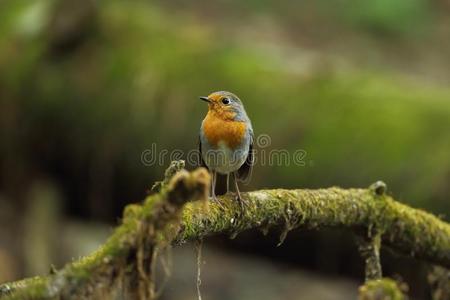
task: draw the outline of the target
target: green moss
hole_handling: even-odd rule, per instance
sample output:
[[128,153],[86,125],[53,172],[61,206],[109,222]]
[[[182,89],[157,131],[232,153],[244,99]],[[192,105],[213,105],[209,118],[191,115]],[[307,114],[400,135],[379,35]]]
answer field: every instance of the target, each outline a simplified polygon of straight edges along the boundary
[[394,280],[387,278],[382,278],[384,279],[372,280],[367,282],[359,288],[359,293],[358,300],[400,300],[406,299],[403,294]]
[[[384,193],[377,193],[377,188],[361,189],[345,189],[335,188],[312,190],[261,190],[243,194],[246,205],[244,210],[231,195],[220,197],[220,203],[199,201],[186,204],[180,215],[181,203],[203,195],[208,186],[205,182],[208,178],[201,172],[195,171],[191,173],[181,172],[177,178],[182,181],[180,185],[170,184],[162,188],[160,193],[147,197],[142,205],[130,205],[125,209],[123,221],[106,243],[94,253],[68,265],[55,274],[12,284],[14,289],[9,299],[50,299],[52,295],[59,295],[64,292],[90,288],[97,281],[107,280],[111,284],[111,276],[115,276],[123,270],[135,272],[135,264],[143,263],[142,258],[128,261],[130,251],[153,251],[169,245],[173,241],[179,243],[189,240],[197,240],[209,235],[220,233],[228,233],[233,237],[244,230],[255,228],[266,230],[273,226],[280,226],[284,228],[280,241],[281,243],[290,230],[298,227],[309,228],[331,227],[356,228],[366,228],[369,240],[375,238],[376,249],[380,248],[380,237],[397,251],[446,266],[450,266],[450,225],[426,212],[408,207],[395,201]],[[363,295],[376,295],[383,293],[392,298],[381,299],[401,299],[390,280],[384,280],[370,281],[361,289]],[[192,195],[174,191],[178,185],[181,191],[192,188]],[[178,200],[170,197],[187,197]],[[198,179],[198,187],[194,184]]]
[[142,212],[142,207],[141,205],[133,204],[129,204],[131,205],[127,205],[124,210],[123,217],[125,219],[138,219]]
[[[404,245],[401,250],[407,254],[423,258],[422,254],[427,253],[427,257],[435,261],[439,261],[443,260],[447,261],[447,268],[450,264],[450,237],[450,226],[430,213],[419,209],[412,209],[390,198],[388,200],[388,206],[384,217],[385,221],[390,227],[387,233],[386,240],[391,243],[400,241],[399,245]],[[409,244],[413,247],[404,247]]]
[[[37,277],[30,278],[19,281],[12,283],[3,284],[1,287],[0,297],[1,299],[16,300],[22,300],[35,299],[42,298],[48,295],[47,288],[49,280],[49,277],[44,276],[42,277],[37,276]],[[7,296],[4,298],[2,297]]]
[[307,190],[263,190],[243,194],[248,204],[245,212],[241,210],[236,202],[228,196],[220,198],[221,204],[211,203],[206,211],[199,203],[188,204],[183,211],[182,220],[182,230],[177,238],[179,242],[221,232],[235,233],[252,228],[267,228],[273,226],[285,226],[288,231],[297,227],[313,228],[324,227],[346,227],[350,228],[359,227],[367,228],[369,236],[375,234],[380,234],[384,243],[388,243],[391,247],[402,253],[446,265],[450,264],[450,226],[446,223],[429,213],[408,207],[395,201],[390,197],[383,194],[377,195],[370,189],[351,189],[329,188],[331,189]]

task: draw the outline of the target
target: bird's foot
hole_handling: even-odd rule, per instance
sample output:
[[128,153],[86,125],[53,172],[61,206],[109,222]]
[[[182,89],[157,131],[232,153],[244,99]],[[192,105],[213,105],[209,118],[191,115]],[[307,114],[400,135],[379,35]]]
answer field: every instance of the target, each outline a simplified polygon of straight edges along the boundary
[[211,201],[215,203],[222,209],[224,209],[224,207],[220,200],[214,195],[215,196],[211,196]]
[[239,204],[242,210],[243,210],[248,207],[248,203],[241,197],[240,193],[237,193],[235,197],[236,201],[238,201]]

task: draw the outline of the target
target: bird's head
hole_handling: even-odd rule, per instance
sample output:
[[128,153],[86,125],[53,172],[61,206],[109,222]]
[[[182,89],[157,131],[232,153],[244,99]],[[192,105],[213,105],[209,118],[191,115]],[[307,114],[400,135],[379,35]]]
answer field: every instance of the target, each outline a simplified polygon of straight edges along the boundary
[[209,113],[214,114],[215,116],[225,120],[240,121],[246,121],[247,117],[244,107],[240,99],[234,94],[230,92],[224,91],[220,91],[218,92],[214,92],[209,95],[204,97],[200,97],[200,99],[208,103]]

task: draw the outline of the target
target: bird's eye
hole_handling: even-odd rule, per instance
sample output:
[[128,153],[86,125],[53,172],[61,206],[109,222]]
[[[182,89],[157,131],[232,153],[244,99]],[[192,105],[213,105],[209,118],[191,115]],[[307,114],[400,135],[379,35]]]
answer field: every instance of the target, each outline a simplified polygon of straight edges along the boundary
[[226,105],[230,104],[230,100],[227,98],[223,98],[222,101],[223,104]]

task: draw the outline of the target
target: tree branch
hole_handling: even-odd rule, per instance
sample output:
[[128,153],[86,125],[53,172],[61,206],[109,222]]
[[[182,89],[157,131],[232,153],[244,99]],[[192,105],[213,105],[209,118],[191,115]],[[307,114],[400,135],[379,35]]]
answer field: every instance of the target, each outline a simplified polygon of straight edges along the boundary
[[394,280],[387,278],[380,279],[376,279],[367,281],[364,285],[359,288],[358,300],[377,300],[381,299],[400,300],[406,299],[398,285]]
[[[69,264],[54,274],[2,285],[0,291],[0,299],[99,299],[121,296],[127,299],[154,299],[154,275],[152,269],[156,256],[164,247],[221,233],[235,235],[244,230],[258,228],[265,230],[274,226],[283,226],[286,232],[299,227],[307,229],[326,227],[335,227],[346,228],[361,234],[361,229],[368,233],[376,232],[383,244],[389,246],[398,252],[449,268],[450,264],[450,225],[425,211],[414,209],[395,201],[385,193],[387,187],[382,183],[377,183],[366,189],[345,189],[335,188],[312,190],[262,190],[242,194],[248,205],[244,211],[233,197],[229,196],[220,197],[221,204],[201,202],[186,203],[195,200],[205,199],[209,188],[209,176],[203,168],[190,173],[184,170],[178,171],[185,165],[179,162],[174,162],[166,173],[168,177],[175,175],[172,179],[167,178],[156,187],[159,192],[148,197],[142,205],[130,205],[125,209],[123,221],[106,243],[94,253],[78,261]],[[379,256],[372,256],[375,267],[379,262]],[[376,278],[381,277],[381,270],[376,274]]]
[[237,203],[230,197],[221,197],[221,203],[224,209],[211,202],[209,212],[204,212],[195,203],[186,205],[183,214],[182,230],[176,239],[180,242],[214,234],[225,233],[235,234],[244,230],[254,228],[264,228],[279,225],[284,226],[289,230],[300,227],[310,229],[324,227],[335,227],[356,229],[365,228],[370,231],[375,230],[381,234],[383,242],[398,252],[449,268],[450,264],[450,225],[431,214],[421,210],[411,208],[394,200],[384,193],[377,194],[373,187],[366,189],[349,189],[333,188],[313,190],[284,190],[280,189],[256,191],[244,194],[247,204],[247,209],[243,214]]
[[378,232],[374,235],[360,238],[359,241],[359,250],[361,254],[365,261],[365,277],[366,281],[372,280],[381,279],[382,275],[382,270],[380,260],[381,236]]

